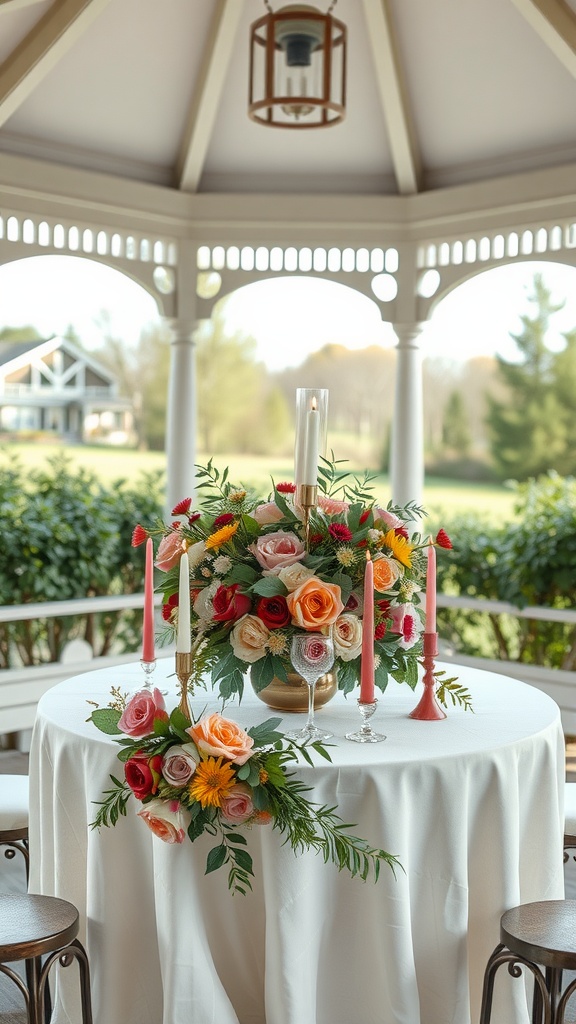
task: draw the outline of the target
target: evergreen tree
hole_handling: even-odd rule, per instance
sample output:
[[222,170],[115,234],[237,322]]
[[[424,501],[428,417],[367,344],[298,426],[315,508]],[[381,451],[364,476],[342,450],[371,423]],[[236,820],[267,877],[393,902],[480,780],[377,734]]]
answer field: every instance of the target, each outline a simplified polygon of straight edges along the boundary
[[444,446],[462,457],[466,457],[469,453],[471,446],[471,435],[468,415],[462,392],[454,389],[450,394],[444,408],[442,430],[442,440]]
[[563,303],[554,304],[542,275],[534,276],[533,291],[528,300],[537,306],[534,316],[522,315],[522,331],[518,334],[510,334],[516,343],[521,357],[519,361],[509,361],[497,356],[498,373],[508,392],[507,398],[501,401],[489,396],[487,423],[490,435],[491,451],[495,466],[502,478],[512,477],[523,480],[540,475],[551,469],[557,469],[565,455],[567,443],[567,432],[564,412],[556,385],[556,356],[545,344],[551,316],[563,307]]

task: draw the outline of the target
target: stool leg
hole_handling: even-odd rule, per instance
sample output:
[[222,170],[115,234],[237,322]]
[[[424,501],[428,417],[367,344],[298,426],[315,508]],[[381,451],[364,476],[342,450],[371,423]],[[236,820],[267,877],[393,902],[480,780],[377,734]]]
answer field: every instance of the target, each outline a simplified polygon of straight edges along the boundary
[[576,978],[567,987],[563,993],[558,1003],[557,1013],[554,1024],[564,1024],[565,1013],[568,1002],[576,991]]
[[[87,954],[81,943],[77,940],[73,940],[68,946],[52,953],[45,961],[40,974],[38,988],[39,1006],[48,988],[48,978],[51,967],[57,961],[64,967],[68,967],[74,959],[78,963],[80,986],[82,1017],[83,1024],[93,1024],[91,1005],[90,978]],[[42,1024],[39,1019],[38,1024]]]
[[29,1024],[43,1024],[43,1020],[42,1005],[40,997],[40,992],[42,965],[40,956],[25,960],[26,977],[29,996],[28,1010]]
[[[485,971],[479,1024],[490,1024],[495,976],[497,971],[503,964],[507,964],[509,974],[515,978],[522,978],[522,966],[528,968],[534,977],[533,1014],[532,1018],[533,1024],[555,1024],[552,1014],[550,995],[545,979],[537,965],[508,950],[504,945],[500,944],[494,951],[489,960]],[[534,1016],[536,1008],[539,1015]]]

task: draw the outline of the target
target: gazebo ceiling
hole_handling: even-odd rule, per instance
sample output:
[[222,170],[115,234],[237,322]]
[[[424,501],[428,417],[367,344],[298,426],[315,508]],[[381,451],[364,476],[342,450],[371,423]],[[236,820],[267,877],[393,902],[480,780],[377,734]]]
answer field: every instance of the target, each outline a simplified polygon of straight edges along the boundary
[[[281,193],[406,195],[576,162],[576,0],[343,0],[339,0],[333,13],[349,27],[347,116],[341,125],[308,131],[289,131],[256,125],[247,116],[249,25],[266,12],[263,0],[0,0],[0,154],[8,153],[167,186],[190,193]],[[316,7],[325,12],[328,0],[317,0]],[[284,0],[270,0],[275,11]]]

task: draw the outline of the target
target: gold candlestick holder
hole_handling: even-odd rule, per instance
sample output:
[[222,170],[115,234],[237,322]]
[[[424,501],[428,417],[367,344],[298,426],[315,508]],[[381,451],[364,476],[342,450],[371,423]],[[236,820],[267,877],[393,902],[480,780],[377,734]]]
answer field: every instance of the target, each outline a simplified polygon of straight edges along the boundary
[[180,684],[180,701],[178,706],[183,715],[190,721],[192,721],[192,716],[189,705],[188,698],[188,686],[190,678],[192,674],[192,653],[188,652],[184,653],[176,652],[175,661],[176,674]]
[[309,549],[310,517],[312,510],[316,508],[318,489],[317,485],[302,484],[298,484],[296,491],[296,505],[303,510],[306,549]]

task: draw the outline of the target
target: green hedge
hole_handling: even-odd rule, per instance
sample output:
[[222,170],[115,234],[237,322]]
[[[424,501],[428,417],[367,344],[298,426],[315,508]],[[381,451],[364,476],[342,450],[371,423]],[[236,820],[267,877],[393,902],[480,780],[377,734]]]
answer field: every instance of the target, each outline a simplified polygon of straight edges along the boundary
[[[45,469],[28,471],[5,451],[0,475],[0,605],[8,605],[72,599],[90,596],[139,592],[143,589],[144,559],[143,548],[131,548],[132,530],[137,521],[151,522],[163,513],[161,474],[143,474],[141,485],[129,487],[121,480],[105,486],[89,471],[72,469],[64,455],[49,459]],[[141,612],[113,612],[0,625],[0,668],[59,660],[63,646],[72,638],[81,637],[92,645],[95,655],[139,649],[141,630]]]
[[[509,602],[518,607],[543,606],[558,609],[576,608],[576,480],[552,474],[517,486],[514,522],[502,525],[485,517],[470,514],[456,517],[446,526],[455,546],[449,557],[439,559],[438,575],[439,587],[447,593]],[[570,670],[576,669],[576,626],[517,618],[512,616],[444,609],[439,612],[439,627],[442,636],[461,652],[488,658],[498,658]]]

